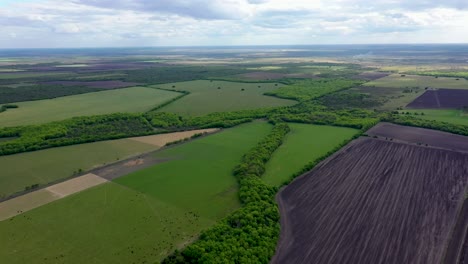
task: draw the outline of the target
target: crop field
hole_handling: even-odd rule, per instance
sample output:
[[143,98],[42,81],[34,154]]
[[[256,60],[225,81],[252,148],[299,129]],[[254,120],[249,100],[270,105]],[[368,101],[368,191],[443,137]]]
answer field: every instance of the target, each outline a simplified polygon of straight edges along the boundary
[[62,179],[70,177],[79,172],[84,172],[96,166],[117,161],[124,158],[157,149],[157,147],[152,145],[143,143],[128,139],[118,139],[120,140],[107,141],[68,146],[6,156],[0,157],[0,166],[2,169],[0,176],[0,198],[9,196],[17,192],[25,190],[26,187],[36,184],[42,185]]
[[429,264],[442,263],[452,233],[464,232],[464,230],[453,230],[460,209],[465,197],[465,189],[468,183],[468,154],[436,148],[431,148],[370,138],[361,138],[353,142],[310,172],[286,187],[278,196],[282,215],[282,234],[273,263],[382,263],[414,263]]
[[72,75],[72,73],[64,72],[46,72],[48,73],[40,72],[13,72],[8,73],[0,73],[0,80],[7,79],[17,79],[32,78],[36,78],[41,77],[39,78],[46,77],[61,77],[69,75]]
[[117,81],[91,81],[87,82],[83,81],[54,81],[44,82],[44,84],[60,85],[69,86],[84,86],[92,88],[112,89],[129,87],[138,85],[138,83],[132,83],[120,81],[116,80]]
[[464,125],[468,125],[468,117],[467,113],[463,112],[463,110],[448,109],[416,109],[418,110],[405,109],[404,111],[400,111],[400,114],[409,113],[415,117],[428,120],[432,120],[451,123],[456,124]]
[[13,126],[37,124],[66,119],[76,116],[83,116],[105,114],[119,112],[142,112],[147,111],[160,104],[180,95],[179,93],[143,87],[136,87],[132,88],[128,88],[69,96],[46,100],[15,103],[19,108],[7,111],[0,114],[0,126]]
[[[167,143],[186,138],[188,138],[197,133],[210,132],[216,131],[209,129],[207,130],[199,130],[156,135],[83,144],[49,149],[0,157],[0,166],[2,170],[0,177],[0,199],[11,195],[17,192],[23,191],[27,187],[35,184],[39,184],[39,186],[70,177],[78,173],[85,172],[98,166],[115,162],[133,156],[159,149]],[[22,163],[22,167],[17,165]]]
[[7,263],[59,262],[64,263],[152,263],[159,261],[176,248],[179,248],[196,239],[201,230],[208,228],[218,220],[239,207],[237,192],[237,184],[232,173],[233,167],[240,161],[242,156],[271,130],[271,125],[263,122],[254,122],[224,131],[158,152],[155,156],[167,158],[166,162],[67,197],[4,221],[0,221],[0,258]]
[[433,88],[464,89],[468,89],[468,80],[462,79],[457,80],[456,78],[436,77],[429,76],[409,75],[393,74],[386,77],[381,78],[367,83],[364,85],[371,86],[381,87],[402,88],[410,88],[417,87],[425,89],[426,87]]
[[408,108],[419,109],[436,109],[440,108],[445,109],[456,109],[462,108],[468,105],[468,90],[450,89],[439,89],[435,90],[428,90],[423,94],[407,105]]
[[296,101],[281,99],[263,95],[264,93],[273,91],[282,86],[281,84],[269,83],[240,83],[220,81],[211,81],[202,80],[198,81],[193,81],[160,85],[154,86],[168,89],[189,91],[190,94],[160,109],[161,112],[171,112],[186,115],[201,115],[210,113],[261,108],[266,107],[284,106],[296,104]]
[[332,150],[342,142],[349,139],[359,131],[349,128],[303,124],[293,124],[289,124],[291,129],[283,143],[275,153],[266,165],[266,172],[262,177],[267,184],[274,186],[279,186],[286,181],[295,173],[301,170],[306,164],[315,160],[321,156]]
[[468,152],[468,138],[465,136],[458,135],[440,131],[421,128],[397,125],[391,123],[381,122],[367,131],[366,134],[373,137],[384,138],[387,140],[393,140],[413,144],[428,146],[450,150],[465,152]]

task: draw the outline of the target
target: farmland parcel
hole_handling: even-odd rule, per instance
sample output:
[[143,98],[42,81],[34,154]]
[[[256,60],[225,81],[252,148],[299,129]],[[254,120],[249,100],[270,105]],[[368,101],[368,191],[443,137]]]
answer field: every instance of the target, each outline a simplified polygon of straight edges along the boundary
[[[442,262],[459,212],[465,198],[465,189],[468,183],[468,154],[443,149],[444,145],[430,144],[438,147],[423,147],[412,144],[369,138],[360,138],[281,191],[278,197],[282,215],[282,234],[273,263],[417,263],[429,264]],[[399,137],[394,130],[393,137],[398,139],[411,141],[411,138]],[[459,244],[455,243],[455,248],[448,249],[457,252]],[[450,143],[450,135],[446,135]]]
[[271,130],[271,125],[261,122],[255,122],[224,131],[220,133],[167,149],[154,155],[158,158],[166,158],[167,162],[121,178],[116,182],[107,183],[51,203],[12,218],[0,222],[0,259],[6,263],[35,263],[39,262],[86,263],[153,263],[160,260],[175,249],[195,239],[202,229],[206,229],[238,207],[237,184],[232,172],[233,167],[241,160],[241,156],[253,146]]

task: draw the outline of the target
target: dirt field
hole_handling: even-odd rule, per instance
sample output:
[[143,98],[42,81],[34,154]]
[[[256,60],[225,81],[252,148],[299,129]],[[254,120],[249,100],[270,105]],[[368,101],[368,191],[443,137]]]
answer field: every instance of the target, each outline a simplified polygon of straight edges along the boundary
[[189,138],[196,134],[205,133],[212,133],[220,130],[218,129],[200,129],[202,130],[197,130],[178,132],[166,134],[153,135],[149,136],[139,137],[129,138],[129,139],[148,144],[154,145],[159,147],[163,147],[164,146],[168,143],[184,139]]
[[440,89],[436,90],[428,90],[423,94],[407,105],[408,108],[423,109],[436,109],[441,108],[446,109],[455,108],[460,108],[468,106],[468,90],[452,89]]
[[271,263],[355,263],[366,264],[413,263],[430,264],[441,263],[465,195],[465,190],[468,183],[468,155],[464,153],[424,147],[370,138],[361,138],[354,141],[342,150],[305,175],[299,178],[280,192],[277,198],[280,205],[282,231],[276,254]]
[[4,220],[23,213],[56,200],[98,185],[108,181],[93,174],[88,174],[57,184],[27,194],[0,203],[0,221]]
[[367,131],[366,134],[372,137],[376,136],[383,139],[402,142],[424,146],[434,147],[443,149],[460,151],[461,152],[468,152],[468,137],[462,136],[440,131],[427,129],[396,125],[394,124],[382,122]]

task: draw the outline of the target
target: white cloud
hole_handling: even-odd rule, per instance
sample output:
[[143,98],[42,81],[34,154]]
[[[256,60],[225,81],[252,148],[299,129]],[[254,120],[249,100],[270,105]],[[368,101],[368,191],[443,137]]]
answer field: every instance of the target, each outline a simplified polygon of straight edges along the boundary
[[227,0],[223,1],[201,0],[143,0],[139,1],[127,0],[75,0],[71,1],[49,0],[37,0],[33,2],[16,2],[0,7],[0,47],[50,47],[73,46],[141,46],[164,45],[234,45],[281,44],[359,43],[449,42],[468,42],[468,12],[464,1],[448,1],[442,2],[418,0],[412,2],[391,0],[376,1],[362,0],[319,0],[315,1],[253,0]]

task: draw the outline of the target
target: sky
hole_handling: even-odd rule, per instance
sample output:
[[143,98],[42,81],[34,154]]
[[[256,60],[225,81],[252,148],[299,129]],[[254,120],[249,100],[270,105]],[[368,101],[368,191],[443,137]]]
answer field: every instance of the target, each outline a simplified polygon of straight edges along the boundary
[[468,0],[269,0],[0,0],[0,48],[46,48],[79,47],[200,46],[341,44],[442,43],[468,43]]

